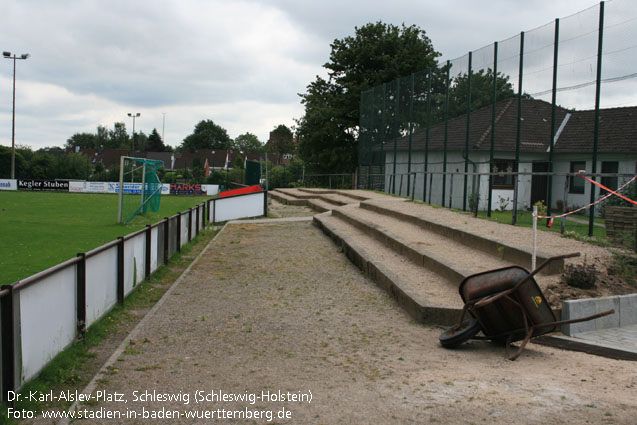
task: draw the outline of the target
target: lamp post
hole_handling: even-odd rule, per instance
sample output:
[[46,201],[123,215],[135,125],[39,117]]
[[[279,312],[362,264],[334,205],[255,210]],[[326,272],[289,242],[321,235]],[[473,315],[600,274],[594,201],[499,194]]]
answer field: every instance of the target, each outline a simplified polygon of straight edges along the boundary
[[128,116],[133,118],[133,127],[132,146],[132,154],[134,155],[135,150],[134,152],[135,132],[135,119],[141,115],[140,113],[128,113]]
[[14,54],[11,57],[11,52],[5,51],[3,53],[4,58],[9,59],[13,59],[14,64],[13,71],[13,102],[12,125],[12,141],[11,164],[11,179],[15,179],[15,92],[16,70],[16,59],[26,60],[30,56],[28,53],[18,56]]

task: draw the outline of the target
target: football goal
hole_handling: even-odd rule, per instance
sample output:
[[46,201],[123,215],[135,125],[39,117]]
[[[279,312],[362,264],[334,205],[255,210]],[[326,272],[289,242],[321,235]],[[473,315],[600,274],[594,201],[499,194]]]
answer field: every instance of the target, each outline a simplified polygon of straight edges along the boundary
[[117,222],[126,224],[139,214],[143,214],[149,209],[154,212],[159,211],[162,185],[159,179],[157,172],[163,165],[162,161],[130,157],[121,157],[120,162],[120,175],[118,191],[118,218]]

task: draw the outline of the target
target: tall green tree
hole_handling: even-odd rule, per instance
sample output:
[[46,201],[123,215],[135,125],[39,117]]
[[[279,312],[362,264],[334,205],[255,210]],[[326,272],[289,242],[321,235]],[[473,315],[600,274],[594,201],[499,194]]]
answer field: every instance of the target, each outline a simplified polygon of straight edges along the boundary
[[290,154],[295,152],[295,146],[293,140],[293,133],[287,126],[280,124],[274,128],[274,130],[270,132],[270,139],[268,143],[268,148],[270,152],[279,154],[281,157],[285,154]]
[[224,128],[216,124],[211,120],[201,120],[195,127],[194,132],[184,139],[180,147],[181,150],[188,150],[193,151],[197,149],[230,149],[231,147],[232,141],[227,132]]
[[108,134],[108,138],[107,145],[103,146],[106,148],[115,149],[131,149],[130,138],[126,129],[126,126],[124,122],[115,122],[112,130],[109,130]]
[[[471,74],[471,112],[493,103],[493,70],[489,68],[488,70],[481,69]],[[467,113],[467,108],[469,89],[469,79],[468,74],[462,73],[454,78],[450,83],[449,96],[449,118],[460,116]],[[514,90],[508,76],[498,72],[496,80],[496,101],[500,101],[515,96]]]
[[249,132],[245,133],[236,137],[233,143],[233,149],[239,152],[244,153],[261,153],[263,150],[263,145],[259,140],[257,136]]
[[333,41],[329,60],[324,66],[328,71],[328,81],[320,77],[308,85],[306,93],[300,95],[305,108],[305,114],[298,122],[298,135],[301,140],[301,157],[316,171],[349,172],[355,169],[357,160],[357,146],[356,141],[360,112],[360,96],[361,92],[375,86],[409,74],[435,66],[435,60],[440,54],[434,50],[433,46],[425,31],[414,25],[401,27],[376,21],[354,30],[356,35]]
[[155,127],[148,137],[148,142],[146,148],[148,151],[155,152],[164,152],[167,150],[164,144],[162,139]]
[[91,133],[84,132],[82,133],[77,133],[72,136],[66,141],[65,148],[72,150],[74,150],[78,147],[81,149],[94,149],[98,146],[97,141],[96,135]]

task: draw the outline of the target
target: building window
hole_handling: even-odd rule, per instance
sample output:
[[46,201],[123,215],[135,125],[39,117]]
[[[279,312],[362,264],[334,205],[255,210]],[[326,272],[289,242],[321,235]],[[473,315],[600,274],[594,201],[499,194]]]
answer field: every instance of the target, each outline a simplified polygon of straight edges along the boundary
[[[513,172],[515,169],[515,161],[511,159],[495,159],[493,165],[492,172],[497,173],[504,173]],[[514,176],[509,174],[510,175],[493,175],[493,187],[499,189],[513,189],[514,185]]]
[[[585,190],[585,181],[582,177],[571,176],[569,184],[569,193],[576,194],[584,194]],[[570,172],[575,173],[581,170],[585,170],[586,166],[586,161],[570,161]]]
[[[601,169],[602,174],[618,174],[618,161],[603,161]],[[609,189],[616,190],[618,186],[618,179],[616,175],[615,176],[603,177],[601,179],[601,184],[609,188]],[[605,195],[609,192],[603,191]]]

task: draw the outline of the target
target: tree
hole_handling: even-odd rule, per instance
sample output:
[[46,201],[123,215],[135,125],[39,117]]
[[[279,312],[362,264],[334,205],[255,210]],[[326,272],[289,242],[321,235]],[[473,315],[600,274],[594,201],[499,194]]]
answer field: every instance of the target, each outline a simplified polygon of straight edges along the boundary
[[89,159],[81,154],[77,153],[69,153],[58,158],[58,165],[56,175],[55,173],[56,178],[67,179],[88,179],[91,169],[91,165]]
[[54,179],[58,176],[56,174],[58,170],[58,161],[54,156],[46,153],[37,153],[32,158],[28,167],[28,174],[30,178],[37,179]]
[[109,138],[109,133],[108,129],[104,126],[100,125],[98,125],[96,135],[96,141],[97,147],[98,149],[107,146]]
[[248,153],[261,153],[263,150],[263,146],[257,137],[257,136],[249,132],[245,133],[236,137],[233,143],[233,149],[243,154]]
[[270,139],[268,143],[268,148],[270,152],[274,153],[278,153],[281,157],[285,154],[295,153],[295,146],[293,140],[293,132],[286,126],[280,123],[274,130],[270,132]]
[[147,150],[148,138],[143,132],[138,132],[140,133],[135,132],[137,133],[134,133],[134,141],[133,145],[135,151],[145,151]]
[[158,133],[156,129],[153,129],[152,133],[148,137],[147,150],[154,152],[163,152],[167,150],[160,135]]
[[[0,178],[5,178],[7,179],[11,177],[11,147],[0,146]],[[27,162],[20,151],[16,150],[15,153],[15,178],[27,178],[28,176],[26,172],[28,166]]]
[[355,35],[336,40],[331,45],[330,61],[323,66],[328,70],[329,77],[327,81],[319,77],[307,87],[307,93],[300,95],[305,106],[305,114],[298,122],[298,135],[301,140],[300,150],[302,158],[318,171],[351,171],[356,167],[357,149],[356,138],[360,112],[360,96],[361,92],[375,86],[409,74],[435,66],[435,58],[441,55],[434,50],[430,40],[423,30],[413,25],[408,27],[403,24],[401,27],[379,22],[367,24],[360,28],[355,28]]
[[180,147],[181,150],[188,150],[193,151],[197,149],[230,149],[232,141],[225,129],[215,123],[211,120],[202,120],[196,125],[193,133],[185,138]]
[[95,134],[89,133],[83,132],[85,133],[76,133],[70,138],[66,141],[65,148],[70,150],[74,150],[78,147],[81,149],[94,149],[98,147],[97,142],[97,138]]
[[[471,112],[493,103],[493,70],[489,68],[485,72],[484,68],[472,73],[471,80]],[[448,117],[452,118],[463,115],[467,113],[467,107],[469,83],[468,74],[462,73],[454,78],[450,83],[449,94],[449,106]],[[500,101],[515,96],[512,85],[509,80],[509,76],[503,74],[498,71],[496,81],[496,101]]]
[[131,145],[130,142],[130,138],[126,130],[125,123],[121,122],[115,122],[114,125],[113,130],[109,130],[108,134],[108,138],[107,145],[105,145],[105,148],[116,149],[130,149]]

